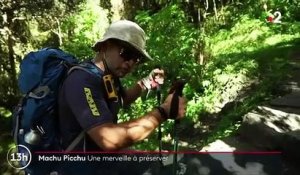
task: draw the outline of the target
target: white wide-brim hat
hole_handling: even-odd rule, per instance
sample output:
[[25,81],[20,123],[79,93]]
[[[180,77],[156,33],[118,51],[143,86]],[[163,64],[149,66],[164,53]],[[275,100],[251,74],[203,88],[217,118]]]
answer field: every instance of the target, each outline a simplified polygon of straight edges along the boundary
[[142,61],[152,60],[152,59],[146,50],[146,36],[144,30],[137,24],[131,21],[127,20],[121,20],[119,21],[113,22],[108,28],[104,34],[102,39],[101,39],[94,44],[93,49],[95,51],[99,51],[101,43],[102,43],[110,39],[115,39],[123,41],[127,43],[138,51],[143,56],[145,60]]

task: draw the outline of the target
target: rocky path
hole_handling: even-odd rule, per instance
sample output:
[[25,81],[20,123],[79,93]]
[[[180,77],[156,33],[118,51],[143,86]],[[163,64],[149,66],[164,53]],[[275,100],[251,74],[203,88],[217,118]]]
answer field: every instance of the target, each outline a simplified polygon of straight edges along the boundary
[[[202,149],[202,151],[221,151],[254,152],[263,152],[267,151],[280,152],[280,158],[282,162],[282,170],[281,174],[286,175],[300,175],[300,97],[300,57],[295,57],[291,59],[291,74],[289,79],[279,88],[288,93],[287,94],[272,100],[267,104],[259,106],[255,109],[244,116],[242,124],[237,134],[233,136],[220,140],[215,141]],[[263,175],[270,174],[267,172],[262,172]]]

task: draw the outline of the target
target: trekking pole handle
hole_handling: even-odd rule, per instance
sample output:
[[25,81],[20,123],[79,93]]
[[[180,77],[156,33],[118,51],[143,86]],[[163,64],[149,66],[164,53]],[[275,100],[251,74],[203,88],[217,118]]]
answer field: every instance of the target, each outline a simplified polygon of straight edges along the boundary
[[175,119],[175,121],[178,115],[179,98],[180,97],[183,95],[183,89],[186,83],[186,81],[182,80],[178,80],[174,82],[170,90],[169,89],[169,94],[174,93],[171,103],[170,114],[170,118]]
[[169,94],[174,93],[171,102],[170,114],[170,118],[171,118],[175,120],[173,129],[174,147],[173,167],[173,175],[176,175],[177,173],[177,160],[178,142],[177,125],[179,124],[179,120],[177,119],[178,115],[179,99],[183,94],[183,89],[186,83],[186,81],[182,80],[178,80],[174,82],[169,92]]
[[161,88],[159,84],[156,88],[157,102],[159,106],[161,103]]

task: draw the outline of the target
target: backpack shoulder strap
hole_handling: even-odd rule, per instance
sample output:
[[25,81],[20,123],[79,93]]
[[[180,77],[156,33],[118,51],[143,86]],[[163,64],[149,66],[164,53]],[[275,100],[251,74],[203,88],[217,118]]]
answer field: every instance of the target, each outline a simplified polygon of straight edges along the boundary
[[80,64],[79,64],[70,68],[68,71],[68,75],[72,73],[73,71],[77,69],[82,70],[93,75],[95,75],[99,77],[103,77],[104,73],[104,72],[91,63],[87,62],[85,62]]

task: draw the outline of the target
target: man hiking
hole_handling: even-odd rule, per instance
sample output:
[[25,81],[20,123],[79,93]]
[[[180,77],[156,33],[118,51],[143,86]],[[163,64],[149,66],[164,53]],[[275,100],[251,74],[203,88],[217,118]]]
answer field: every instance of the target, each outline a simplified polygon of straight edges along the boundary
[[[149,76],[142,79],[130,88],[126,89],[122,86],[119,79],[124,77],[134,69],[139,64],[152,59],[145,49],[145,41],[146,37],[142,28],[135,23],[127,20],[121,20],[110,24],[102,39],[95,43],[93,49],[96,53],[95,58],[87,63],[95,67],[101,76],[97,76],[84,70],[78,69],[73,69],[64,82],[61,88],[58,101],[59,107],[59,117],[60,131],[62,138],[62,144],[64,149],[68,150],[71,143],[75,139],[82,133],[84,136],[69,150],[86,152],[93,151],[117,151],[128,147],[146,138],[163,122],[170,118],[169,116],[173,94],[168,95],[164,102],[149,112],[137,118],[121,123],[117,123],[117,115],[120,107],[129,105],[133,102],[141,95],[143,91],[154,89],[163,83],[164,77],[164,71],[160,69],[154,69]],[[186,103],[184,97],[179,97],[178,104],[178,119],[184,118]]]

